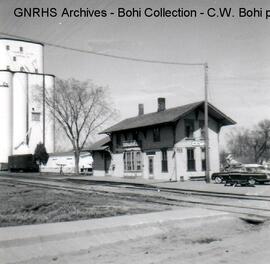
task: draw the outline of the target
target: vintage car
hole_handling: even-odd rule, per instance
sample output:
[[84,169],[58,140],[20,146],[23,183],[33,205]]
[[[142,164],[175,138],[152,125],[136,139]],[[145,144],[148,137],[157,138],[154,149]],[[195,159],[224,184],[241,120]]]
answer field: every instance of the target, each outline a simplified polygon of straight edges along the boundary
[[263,183],[270,182],[270,171],[265,169],[264,168],[263,166],[259,165],[254,166],[246,165],[243,165],[239,166],[233,166],[226,169],[225,171],[217,173],[213,173],[211,177],[211,179],[217,183],[220,183],[225,182],[225,185],[229,184],[232,185],[238,185],[236,184],[245,185],[254,185],[258,183]]

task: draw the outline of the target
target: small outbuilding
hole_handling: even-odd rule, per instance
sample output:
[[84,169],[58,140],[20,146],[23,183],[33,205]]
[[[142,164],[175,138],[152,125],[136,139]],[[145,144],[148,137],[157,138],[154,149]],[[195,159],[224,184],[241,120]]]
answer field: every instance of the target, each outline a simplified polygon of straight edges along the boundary
[[93,172],[94,176],[104,176],[109,174],[111,169],[112,155],[111,150],[112,146],[111,144],[111,140],[109,136],[107,136],[91,145],[88,149],[92,154],[93,160]]
[[[74,173],[75,171],[75,159],[73,150],[68,152],[56,153],[49,154],[49,158],[46,165],[42,165],[40,168],[41,173],[42,172],[57,173],[61,172],[66,173]],[[80,173],[83,173],[92,174],[92,167],[93,159],[91,154],[87,151],[82,151],[84,152],[81,152],[79,164]]]

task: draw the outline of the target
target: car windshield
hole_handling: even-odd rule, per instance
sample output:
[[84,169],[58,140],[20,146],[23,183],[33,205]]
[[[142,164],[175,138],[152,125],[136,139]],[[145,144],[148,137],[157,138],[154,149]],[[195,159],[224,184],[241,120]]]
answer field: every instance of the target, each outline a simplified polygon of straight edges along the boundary
[[246,168],[242,166],[230,166],[230,167],[226,169],[226,171],[233,172],[246,172]]

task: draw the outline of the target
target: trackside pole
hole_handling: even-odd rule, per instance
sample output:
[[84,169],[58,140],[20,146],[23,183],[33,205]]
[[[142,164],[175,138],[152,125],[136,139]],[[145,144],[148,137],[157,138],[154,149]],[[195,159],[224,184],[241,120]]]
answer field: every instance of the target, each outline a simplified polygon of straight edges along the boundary
[[210,167],[209,148],[209,140],[208,121],[208,65],[206,62],[204,65],[204,78],[205,84],[204,82],[205,90],[205,94],[204,111],[204,115],[205,125],[204,123],[205,131],[205,156],[206,162],[205,179],[206,183],[210,183]]

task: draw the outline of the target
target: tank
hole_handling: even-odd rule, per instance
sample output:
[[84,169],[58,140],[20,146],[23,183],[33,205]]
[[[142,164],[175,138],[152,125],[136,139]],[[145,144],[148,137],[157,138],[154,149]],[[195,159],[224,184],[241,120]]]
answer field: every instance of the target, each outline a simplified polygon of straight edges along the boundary
[[29,74],[28,80],[29,98],[28,110],[29,128],[30,133],[29,138],[29,148],[31,153],[34,153],[37,144],[43,141],[43,102],[42,98],[43,94],[43,75],[37,74]]
[[20,154],[26,154],[30,153],[29,149],[27,145],[27,135],[29,132],[28,106],[28,73],[14,73],[13,84],[13,128],[13,155]]
[[12,103],[11,99],[12,89],[12,73],[7,71],[0,71],[0,122],[1,126],[0,133],[0,149],[1,147],[0,156],[0,163],[7,163],[8,161],[8,156],[11,155],[12,151],[12,121],[11,123],[12,117]]
[[[48,153],[52,153],[55,151],[54,146],[54,142],[55,134],[54,136],[55,126],[55,120],[53,116],[49,110],[47,106],[45,106],[45,121],[46,119],[45,126],[45,145]],[[54,76],[48,75],[45,76],[45,79],[46,95],[47,93],[49,97],[52,97],[54,92]]]

